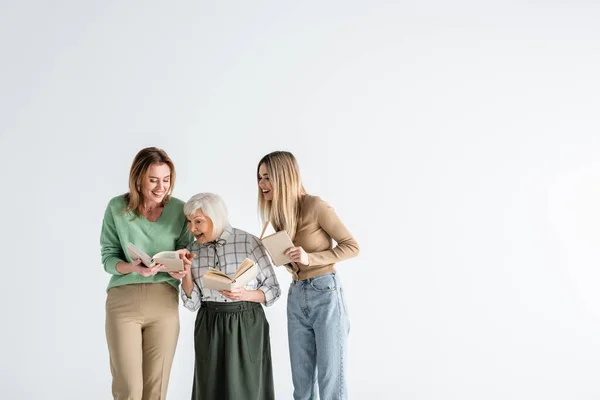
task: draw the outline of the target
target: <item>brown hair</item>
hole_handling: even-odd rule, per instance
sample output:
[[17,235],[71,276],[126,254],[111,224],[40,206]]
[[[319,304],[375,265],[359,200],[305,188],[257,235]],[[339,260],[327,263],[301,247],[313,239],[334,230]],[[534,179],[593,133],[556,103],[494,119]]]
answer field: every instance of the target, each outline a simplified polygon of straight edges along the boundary
[[302,197],[306,192],[302,184],[299,167],[296,159],[292,153],[285,151],[275,151],[264,156],[259,162],[257,168],[257,179],[259,179],[259,170],[261,165],[264,164],[267,170],[272,188],[273,196],[273,200],[269,201],[265,199],[259,187],[258,192],[258,203],[259,213],[263,223],[269,221],[276,231],[285,230],[292,239],[295,237],[296,232],[299,222],[301,210],[300,206]]
[[173,162],[164,150],[153,147],[149,147],[143,149],[138,152],[133,161],[130,169],[129,180],[129,192],[124,195],[124,199],[126,204],[125,213],[133,212],[136,217],[140,217],[143,205],[143,199],[141,189],[142,180],[147,176],[150,166],[157,164],[166,164],[170,169],[170,184],[169,189],[163,200],[163,205],[169,202],[175,183],[176,174]]

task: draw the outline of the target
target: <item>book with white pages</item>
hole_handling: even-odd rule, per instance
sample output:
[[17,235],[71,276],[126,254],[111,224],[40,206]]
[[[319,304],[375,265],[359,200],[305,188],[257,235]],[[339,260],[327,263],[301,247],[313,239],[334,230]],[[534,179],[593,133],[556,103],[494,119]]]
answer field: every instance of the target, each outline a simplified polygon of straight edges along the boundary
[[201,278],[202,287],[205,288],[215,290],[230,290],[243,287],[258,275],[258,267],[254,261],[248,258],[247,258],[239,265],[235,274],[231,277],[215,268],[209,267],[207,272]]
[[149,268],[153,267],[158,263],[162,264],[166,267],[161,272],[175,272],[184,270],[184,264],[177,251],[166,251],[160,252],[151,257],[142,250],[131,243],[128,243],[127,248],[128,253],[131,259],[135,260],[139,258],[144,266]]

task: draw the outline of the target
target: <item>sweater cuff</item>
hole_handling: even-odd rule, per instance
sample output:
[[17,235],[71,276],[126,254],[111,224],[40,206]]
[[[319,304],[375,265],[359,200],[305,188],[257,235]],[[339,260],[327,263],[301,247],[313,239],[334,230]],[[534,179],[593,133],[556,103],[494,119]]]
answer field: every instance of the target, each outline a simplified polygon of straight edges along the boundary
[[315,255],[314,257],[313,253],[308,253],[308,265],[305,265],[303,269],[306,270],[308,270],[314,267],[315,265],[320,266],[316,260],[315,259]]
[[119,262],[122,262],[122,260],[116,257],[112,257],[105,261],[105,271],[111,274],[116,275],[124,275],[117,271],[116,267]]

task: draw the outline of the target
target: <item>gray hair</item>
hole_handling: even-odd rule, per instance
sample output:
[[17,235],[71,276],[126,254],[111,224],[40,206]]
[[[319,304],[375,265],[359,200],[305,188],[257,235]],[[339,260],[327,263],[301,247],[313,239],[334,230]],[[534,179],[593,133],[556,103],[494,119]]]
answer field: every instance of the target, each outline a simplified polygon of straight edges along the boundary
[[212,193],[200,193],[191,197],[186,203],[183,208],[184,214],[190,218],[194,216],[198,210],[202,210],[205,215],[210,218],[213,224],[213,235],[217,238],[224,231],[225,227],[229,225],[228,214],[225,203],[221,197]]

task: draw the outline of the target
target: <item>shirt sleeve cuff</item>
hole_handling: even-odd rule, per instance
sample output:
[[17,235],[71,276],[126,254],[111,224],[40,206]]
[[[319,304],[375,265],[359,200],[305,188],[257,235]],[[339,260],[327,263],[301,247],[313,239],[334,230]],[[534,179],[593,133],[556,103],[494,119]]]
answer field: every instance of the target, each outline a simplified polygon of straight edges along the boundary
[[191,297],[188,297],[182,287],[181,290],[181,296],[183,303],[184,307],[189,308],[187,309],[193,310],[196,308],[195,306],[200,303],[200,295],[198,290],[195,286],[191,293]]
[[265,297],[265,306],[268,307],[274,304],[274,303],[277,298],[275,295],[274,289],[270,287],[259,287],[258,290],[260,290],[264,293]]

